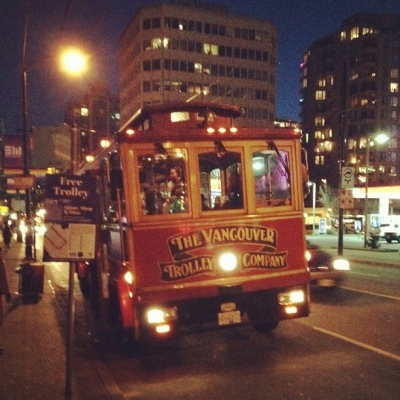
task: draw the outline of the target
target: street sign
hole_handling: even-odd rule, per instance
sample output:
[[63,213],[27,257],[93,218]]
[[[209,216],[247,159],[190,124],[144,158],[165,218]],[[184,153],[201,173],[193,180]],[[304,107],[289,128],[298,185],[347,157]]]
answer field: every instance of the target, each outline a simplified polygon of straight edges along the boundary
[[355,168],[353,167],[342,167],[341,174],[341,188],[354,188],[355,180],[354,178],[355,174]]
[[22,190],[31,189],[34,185],[34,176],[32,175],[27,175],[25,176],[17,176],[7,177],[7,190]]
[[354,207],[354,200],[353,195],[351,190],[344,189],[340,189],[339,208],[342,209],[353,209]]

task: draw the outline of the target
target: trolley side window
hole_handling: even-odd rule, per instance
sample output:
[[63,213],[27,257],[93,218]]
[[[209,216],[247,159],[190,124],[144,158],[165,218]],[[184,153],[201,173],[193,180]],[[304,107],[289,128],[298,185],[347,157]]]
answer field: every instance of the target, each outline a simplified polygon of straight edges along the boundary
[[261,207],[270,206],[291,205],[292,196],[290,183],[289,154],[286,150],[277,152],[273,150],[262,151],[254,152],[252,156],[252,163],[255,189],[256,206]]
[[142,215],[163,215],[189,212],[189,207],[187,191],[187,158],[183,149],[169,149],[166,151],[161,144],[157,144],[154,151],[143,154],[138,156],[139,178],[141,193]]
[[217,148],[213,151],[202,152],[198,157],[200,174],[200,191],[202,207],[202,211],[209,211],[223,209],[243,209],[242,163],[241,154],[238,152],[228,151],[218,152]]

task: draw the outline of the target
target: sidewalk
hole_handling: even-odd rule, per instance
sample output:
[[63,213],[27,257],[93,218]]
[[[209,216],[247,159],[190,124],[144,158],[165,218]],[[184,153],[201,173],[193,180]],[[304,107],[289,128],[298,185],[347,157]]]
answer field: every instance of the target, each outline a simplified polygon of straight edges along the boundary
[[18,294],[19,276],[14,270],[21,264],[25,249],[24,243],[18,243],[13,239],[9,253],[5,253],[5,257],[12,299],[10,303],[4,303],[4,323],[0,331],[0,341],[4,348],[4,353],[0,357],[0,400],[55,400],[70,399],[79,400],[108,399],[117,398],[106,389],[104,380],[96,366],[95,355],[88,357],[85,351],[74,347],[72,351],[72,395],[66,396],[66,348],[67,318],[66,311],[60,307],[56,299],[56,294],[50,278],[51,274],[46,265],[45,270],[44,293],[36,304],[24,304],[22,297]]
[[[379,241],[380,247],[377,249],[373,249],[369,247],[364,247],[364,236],[361,234],[345,234],[343,237],[343,257],[347,258],[350,262],[357,263],[362,263],[366,265],[379,266],[393,268],[400,268],[400,243],[394,242],[390,243],[390,244],[383,240]],[[316,244],[328,252],[333,255],[338,255],[338,235],[326,234],[316,234],[314,235],[307,235],[307,239]]]

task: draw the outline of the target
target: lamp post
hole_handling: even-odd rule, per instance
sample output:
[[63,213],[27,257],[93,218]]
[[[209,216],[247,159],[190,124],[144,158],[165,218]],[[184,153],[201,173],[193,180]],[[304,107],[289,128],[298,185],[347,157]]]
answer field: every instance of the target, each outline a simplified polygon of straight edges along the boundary
[[[26,60],[26,54],[28,31],[28,25],[30,1],[26,0],[26,9],[22,53],[22,116],[23,142],[23,174],[26,186],[25,193],[25,219],[27,226],[25,237],[25,258],[28,259],[36,258],[35,249],[34,227],[31,221],[31,190],[33,186],[33,177],[30,176],[28,153],[28,104],[27,81],[27,76],[28,68]],[[80,51],[70,48],[62,53],[62,65],[64,70],[73,74],[79,74],[86,66],[86,59]]]
[[382,144],[388,141],[389,137],[384,133],[380,133],[374,137],[370,136],[367,137],[366,150],[366,161],[365,166],[366,164],[365,191],[364,214],[364,248],[368,247],[368,230],[369,226],[368,215],[368,203],[369,197],[368,199],[369,177],[369,169],[370,147],[371,141],[378,144]]
[[[29,0],[26,3],[26,17],[25,21],[23,42],[22,57],[22,114],[23,136],[23,177],[29,177],[28,151],[28,127],[27,90],[27,73],[26,56],[27,34],[29,7]],[[25,220],[27,225],[27,229],[25,235],[25,259],[32,259],[32,246],[34,242],[34,229],[30,226],[31,210],[31,189],[27,186],[25,190]]]

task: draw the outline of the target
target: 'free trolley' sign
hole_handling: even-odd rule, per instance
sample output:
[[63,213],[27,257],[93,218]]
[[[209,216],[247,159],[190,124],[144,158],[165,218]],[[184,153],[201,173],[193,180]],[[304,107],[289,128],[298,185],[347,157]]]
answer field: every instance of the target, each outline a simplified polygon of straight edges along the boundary
[[96,181],[95,177],[75,175],[46,175],[46,182],[45,198],[46,218],[46,232],[44,238],[44,242],[43,261],[81,261],[94,259],[95,253],[95,218],[97,206]]
[[55,174],[53,175],[46,175],[45,205],[46,211],[46,222],[52,222],[63,223],[67,222],[78,223],[95,223],[95,215],[97,198],[96,191],[96,180],[94,176],[76,175],[61,175]]

